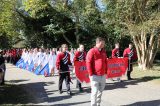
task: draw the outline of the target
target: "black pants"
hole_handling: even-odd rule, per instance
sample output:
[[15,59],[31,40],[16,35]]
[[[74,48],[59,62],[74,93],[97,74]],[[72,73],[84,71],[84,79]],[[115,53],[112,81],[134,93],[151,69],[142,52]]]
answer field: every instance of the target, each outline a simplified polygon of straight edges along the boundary
[[70,91],[70,73],[66,72],[67,73],[60,73],[59,78],[59,91],[62,91],[62,87],[63,81],[65,78],[66,88],[67,86],[67,91]]
[[131,72],[133,71],[133,67],[132,64],[128,64],[128,65],[127,78],[130,79],[131,77]]
[[10,57],[8,55],[7,59],[7,63],[10,63]]
[[82,89],[81,82],[80,83],[77,79],[77,82],[76,87],[80,89]]

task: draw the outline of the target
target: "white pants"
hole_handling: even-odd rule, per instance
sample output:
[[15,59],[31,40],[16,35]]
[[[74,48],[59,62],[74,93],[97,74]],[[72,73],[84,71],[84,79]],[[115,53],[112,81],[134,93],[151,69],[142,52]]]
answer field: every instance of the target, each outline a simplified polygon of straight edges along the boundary
[[90,77],[91,85],[91,106],[99,106],[100,105],[102,93],[105,87],[106,79],[106,75],[102,76],[93,75]]

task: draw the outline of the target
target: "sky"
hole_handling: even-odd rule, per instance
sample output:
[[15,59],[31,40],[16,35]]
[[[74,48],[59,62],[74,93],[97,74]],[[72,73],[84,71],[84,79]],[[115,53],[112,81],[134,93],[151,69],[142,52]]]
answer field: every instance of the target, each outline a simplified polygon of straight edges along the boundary
[[100,9],[101,10],[103,11],[105,9],[105,5],[103,4],[102,0],[96,0],[96,2]]

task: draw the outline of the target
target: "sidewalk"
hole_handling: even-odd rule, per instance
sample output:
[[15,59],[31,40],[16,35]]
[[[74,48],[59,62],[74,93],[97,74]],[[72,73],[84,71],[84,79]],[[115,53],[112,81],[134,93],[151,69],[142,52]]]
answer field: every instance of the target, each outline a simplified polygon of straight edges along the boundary
[[[58,89],[58,76],[50,77],[45,78],[44,76],[38,76],[28,71],[16,68],[15,66],[8,64],[7,63],[7,68],[6,75],[5,79],[10,82],[21,86],[24,87],[27,92],[33,95],[36,99],[36,101],[28,104],[39,105],[43,105],[64,106],[90,106],[90,87],[89,85],[83,84],[84,89],[85,89],[83,93],[79,93],[77,88],[75,88],[76,86],[76,81],[74,77],[73,80],[73,84],[71,84],[71,89],[74,94],[73,96],[69,96],[66,92],[63,92],[63,94],[59,94]],[[115,82],[108,80],[106,82],[106,87],[103,93],[101,106],[118,106],[122,105],[137,106],[160,106],[160,86],[153,85],[147,82],[145,82],[138,80],[119,82]],[[64,87],[65,90],[65,84],[63,87]]]

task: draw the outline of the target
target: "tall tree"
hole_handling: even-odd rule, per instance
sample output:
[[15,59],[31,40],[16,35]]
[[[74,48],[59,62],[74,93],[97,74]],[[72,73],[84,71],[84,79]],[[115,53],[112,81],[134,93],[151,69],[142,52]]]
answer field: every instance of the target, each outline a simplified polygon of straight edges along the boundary
[[107,5],[106,12],[106,19],[107,21],[111,21],[118,26],[120,26],[120,28],[123,28],[123,32],[125,29],[129,35],[131,35],[132,38],[136,48],[138,57],[138,61],[139,67],[143,69],[144,70],[152,68],[154,59],[158,49],[160,45],[159,41],[160,39],[160,31],[159,33],[160,27],[160,1],[158,0],[103,0],[106,4]]

